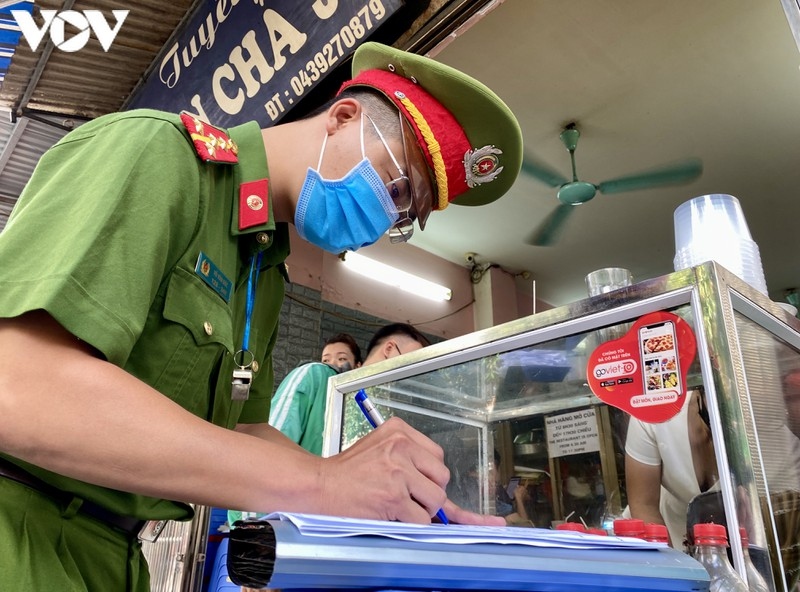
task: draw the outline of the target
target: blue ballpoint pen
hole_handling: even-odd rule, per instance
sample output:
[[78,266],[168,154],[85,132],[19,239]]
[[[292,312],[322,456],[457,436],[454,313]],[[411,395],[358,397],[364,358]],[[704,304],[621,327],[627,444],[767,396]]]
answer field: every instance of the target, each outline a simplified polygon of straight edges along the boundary
[[[376,428],[384,423],[384,419],[379,411],[372,403],[369,399],[365,391],[361,388],[356,394],[354,398],[360,409],[369,423],[374,428]],[[442,509],[439,509],[436,514],[441,523],[445,525],[449,524],[448,518]]]

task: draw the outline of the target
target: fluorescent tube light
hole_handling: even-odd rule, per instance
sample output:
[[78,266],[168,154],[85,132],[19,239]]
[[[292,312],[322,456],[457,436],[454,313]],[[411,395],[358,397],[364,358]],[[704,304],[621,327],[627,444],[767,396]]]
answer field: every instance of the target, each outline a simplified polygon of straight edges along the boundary
[[341,258],[346,267],[353,271],[369,278],[431,300],[438,301],[451,300],[453,290],[383,263],[379,262],[357,253],[348,251],[342,254]]

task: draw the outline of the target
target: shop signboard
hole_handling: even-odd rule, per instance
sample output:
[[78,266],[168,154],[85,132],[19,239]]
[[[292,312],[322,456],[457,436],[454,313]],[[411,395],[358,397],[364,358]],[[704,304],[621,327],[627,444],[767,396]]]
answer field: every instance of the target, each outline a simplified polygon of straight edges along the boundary
[[173,112],[188,111],[215,125],[226,127],[254,119],[265,128],[276,124],[328,74],[338,67],[404,4],[404,0],[215,0],[203,3],[167,45],[146,81],[135,92],[126,108],[154,108]]

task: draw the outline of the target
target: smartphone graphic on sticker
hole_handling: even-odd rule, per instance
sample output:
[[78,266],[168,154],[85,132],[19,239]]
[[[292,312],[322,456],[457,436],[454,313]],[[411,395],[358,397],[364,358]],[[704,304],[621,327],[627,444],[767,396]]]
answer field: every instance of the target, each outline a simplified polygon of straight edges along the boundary
[[671,391],[680,396],[682,392],[675,326],[671,320],[642,326],[638,334],[643,376],[644,394],[656,394]]

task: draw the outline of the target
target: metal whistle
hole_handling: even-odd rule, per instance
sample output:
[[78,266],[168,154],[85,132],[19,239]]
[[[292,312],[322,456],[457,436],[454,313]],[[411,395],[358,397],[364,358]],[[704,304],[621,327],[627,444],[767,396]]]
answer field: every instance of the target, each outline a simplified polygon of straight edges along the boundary
[[249,393],[253,376],[253,372],[251,370],[244,368],[238,368],[233,370],[232,379],[232,386],[231,397],[233,401],[245,401],[249,398]]

